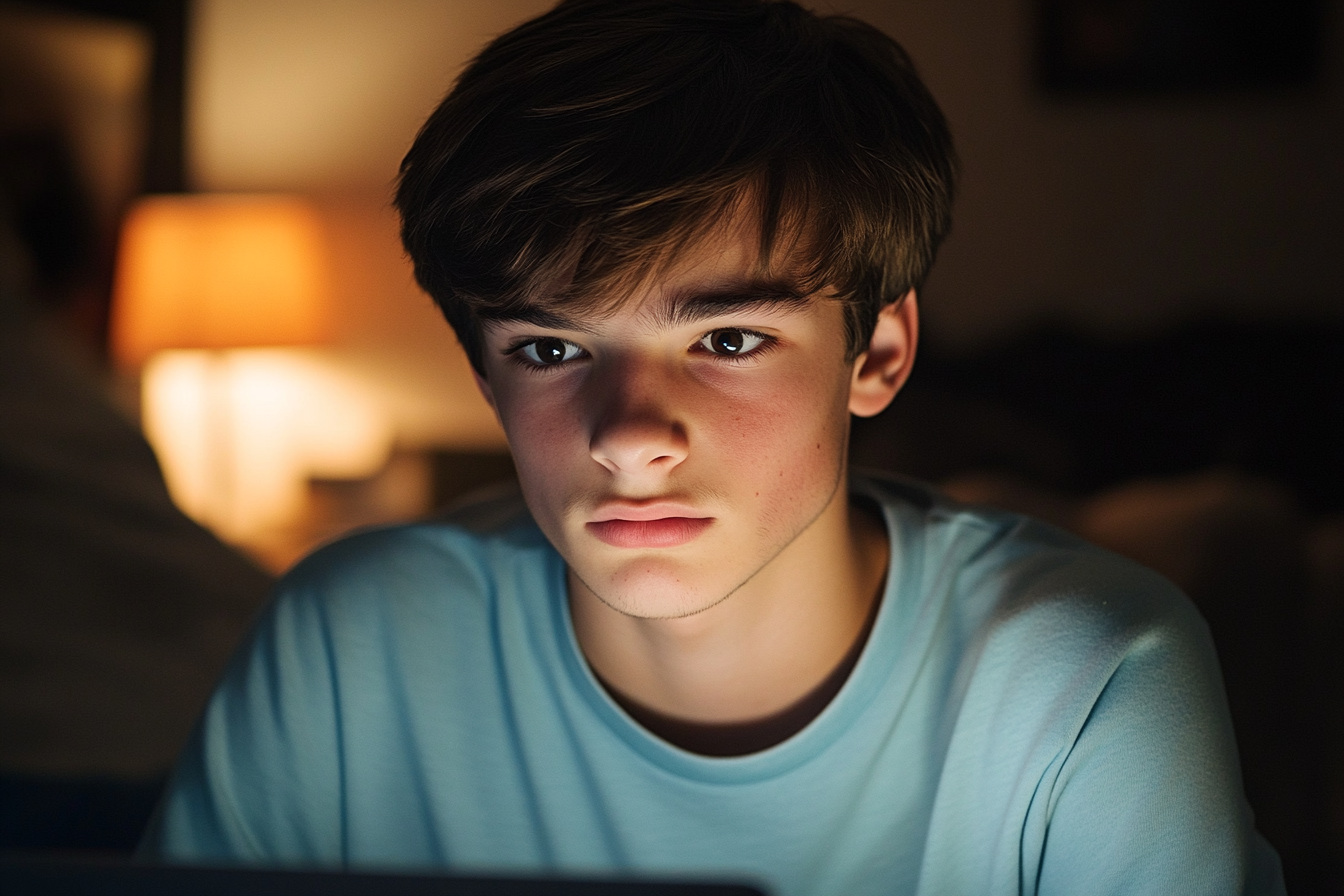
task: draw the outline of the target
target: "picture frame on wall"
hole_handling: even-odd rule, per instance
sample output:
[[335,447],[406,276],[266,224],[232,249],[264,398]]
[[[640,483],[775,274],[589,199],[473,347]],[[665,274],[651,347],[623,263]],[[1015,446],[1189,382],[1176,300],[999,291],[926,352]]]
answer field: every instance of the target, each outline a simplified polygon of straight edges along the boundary
[[1098,95],[1168,95],[1302,89],[1316,82],[1320,67],[1320,3],[1316,0],[1037,0],[1037,74],[1040,87],[1048,94],[1061,96]]

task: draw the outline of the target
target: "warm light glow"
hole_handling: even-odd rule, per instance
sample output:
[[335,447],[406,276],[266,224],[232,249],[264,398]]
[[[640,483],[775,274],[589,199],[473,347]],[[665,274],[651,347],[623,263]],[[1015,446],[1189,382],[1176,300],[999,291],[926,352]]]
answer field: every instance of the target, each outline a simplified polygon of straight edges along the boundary
[[182,509],[227,540],[248,545],[296,521],[304,509],[311,477],[358,479],[376,474],[387,462],[394,433],[387,414],[365,386],[318,353],[292,347],[323,341],[329,296],[323,228],[316,210],[298,197],[250,195],[181,195],[148,197],[134,206],[123,226],[114,296],[112,332],[114,354],[124,366],[144,366],[142,411],[145,433],[156,449],[171,494]]
[[386,463],[393,439],[392,425],[374,395],[332,362],[303,350],[247,349],[228,351],[167,351],[156,354],[143,371],[143,418],[146,434],[157,451],[171,495],[184,511],[228,540],[244,543],[292,521],[304,506],[306,482],[311,477],[356,479],[374,475]]
[[297,197],[250,195],[183,195],[146,197],[131,210],[123,226],[113,301],[112,346],[116,360],[132,368],[143,364],[155,351],[174,348],[222,348],[311,344],[320,342],[327,336],[324,315],[328,283],[320,218],[312,207]]

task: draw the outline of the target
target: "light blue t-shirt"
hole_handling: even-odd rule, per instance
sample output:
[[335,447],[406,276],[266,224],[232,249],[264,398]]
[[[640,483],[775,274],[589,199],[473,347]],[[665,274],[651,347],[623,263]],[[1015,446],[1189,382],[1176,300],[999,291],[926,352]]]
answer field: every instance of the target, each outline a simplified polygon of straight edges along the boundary
[[223,680],[178,768],[143,851],[172,860],[528,872],[646,872],[753,878],[781,896],[893,894],[1218,894],[1283,892],[1277,857],[1252,828],[1215,657],[1204,622],[1173,586],[1151,572],[1027,518],[950,504],[920,486],[855,478],[851,488],[881,505],[893,549],[886,589],[864,653],[838,695],[804,730],[771,749],[743,757],[713,758],[688,753],[650,735],[613,702],[583,661],[569,618],[564,564],[515,497],[477,504],[447,520],[369,532],[322,549],[295,569]]

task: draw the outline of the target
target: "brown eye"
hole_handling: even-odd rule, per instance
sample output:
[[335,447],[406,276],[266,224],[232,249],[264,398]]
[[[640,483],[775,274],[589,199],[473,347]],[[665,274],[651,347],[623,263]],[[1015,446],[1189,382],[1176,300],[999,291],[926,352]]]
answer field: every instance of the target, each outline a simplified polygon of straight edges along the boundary
[[714,354],[731,356],[747,354],[756,349],[765,341],[765,337],[758,334],[743,330],[730,328],[712,331],[704,336],[699,342],[702,347]]
[[521,346],[519,351],[531,362],[539,366],[552,366],[578,357],[583,352],[578,346],[565,340],[551,337],[538,339]]

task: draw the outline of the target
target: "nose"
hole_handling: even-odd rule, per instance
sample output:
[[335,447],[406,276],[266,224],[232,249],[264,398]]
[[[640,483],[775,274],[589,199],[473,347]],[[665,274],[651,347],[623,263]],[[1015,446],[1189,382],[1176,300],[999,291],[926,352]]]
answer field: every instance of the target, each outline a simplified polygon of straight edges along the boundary
[[668,473],[687,458],[689,444],[685,423],[675,411],[675,385],[650,369],[637,370],[634,365],[622,365],[620,369],[609,371],[608,382],[593,427],[590,443],[590,455],[610,472],[622,474]]

